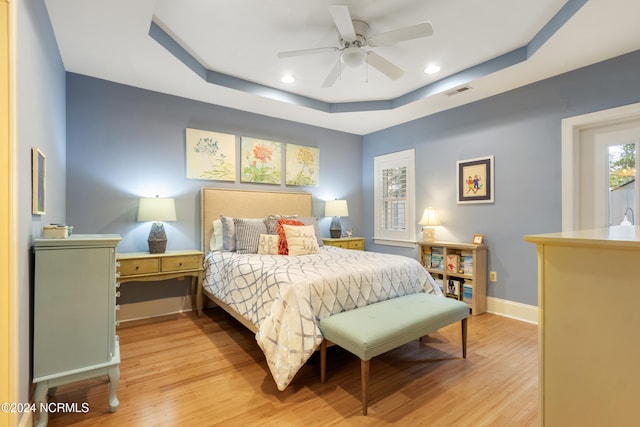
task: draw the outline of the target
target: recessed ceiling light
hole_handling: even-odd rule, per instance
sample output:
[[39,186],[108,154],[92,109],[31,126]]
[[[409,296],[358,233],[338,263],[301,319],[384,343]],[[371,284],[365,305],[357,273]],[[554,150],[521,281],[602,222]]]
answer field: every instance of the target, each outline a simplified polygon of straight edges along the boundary
[[295,76],[290,74],[286,74],[281,77],[281,81],[284,83],[292,83],[296,81]]
[[439,70],[440,72],[440,66],[439,66],[435,64],[430,64],[424,69],[424,73],[427,74],[433,74],[438,72]]

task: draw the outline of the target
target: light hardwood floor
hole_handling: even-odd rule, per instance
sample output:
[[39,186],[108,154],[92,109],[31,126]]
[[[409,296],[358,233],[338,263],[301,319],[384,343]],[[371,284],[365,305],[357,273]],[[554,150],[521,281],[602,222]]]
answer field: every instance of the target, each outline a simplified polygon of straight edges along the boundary
[[121,380],[118,392],[121,407],[114,414],[108,411],[106,377],[59,387],[52,402],[89,403],[90,411],[86,414],[50,414],[49,426],[270,426],[329,426],[333,425],[400,426],[533,426],[538,424],[537,343],[537,326],[490,314],[469,317],[468,359],[461,358],[459,322],[432,334],[426,343],[413,342],[373,359],[371,368],[369,416],[361,416],[360,391],[360,362],[355,356],[337,347],[328,349],[327,382],[322,385],[319,380],[319,364],[316,356],[300,370],[291,385],[283,392],[278,391],[267,369],[264,358],[252,334],[219,308],[212,308],[200,318],[190,313],[118,329],[121,345]]

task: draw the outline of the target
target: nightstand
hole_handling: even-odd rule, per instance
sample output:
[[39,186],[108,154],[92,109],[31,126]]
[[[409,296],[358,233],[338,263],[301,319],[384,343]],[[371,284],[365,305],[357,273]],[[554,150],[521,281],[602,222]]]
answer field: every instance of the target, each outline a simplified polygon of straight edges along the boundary
[[135,281],[157,281],[183,277],[188,276],[192,278],[191,283],[191,290],[192,306],[195,307],[195,303],[197,286],[201,286],[203,266],[203,252],[195,250],[180,250],[178,251],[169,251],[159,254],[152,254],[148,252],[119,253],[116,258],[117,262],[118,280],[121,283]]
[[328,246],[340,247],[340,248],[356,250],[364,250],[364,237],[346,237],[344,238],[323,238],[323,243]]

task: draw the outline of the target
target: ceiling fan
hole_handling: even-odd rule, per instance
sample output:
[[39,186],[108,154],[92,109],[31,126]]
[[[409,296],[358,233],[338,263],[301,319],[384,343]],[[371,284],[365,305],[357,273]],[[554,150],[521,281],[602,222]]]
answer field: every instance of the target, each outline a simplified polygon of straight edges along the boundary
[[339,60],[325,79],[322,87],[332,87],[341,73],[341,68],[343,64],[350,67],[356,67],[361,65],[365,62],[373,67],[391,79],[396,80],[403,75],[404,71],[378,54],[371,50],[365,50],[366,47],[389,46],[400,42],[429,36],[433,34],[433,30],[429,21],[374,35],[368,36],[369,26],[365,21],[352,19],[347,5],[329,5],[328,8],[340,36],[339,46],[325,47],[288,51],[278,53],[278,58],[285,58],[320,53],[341,51]]

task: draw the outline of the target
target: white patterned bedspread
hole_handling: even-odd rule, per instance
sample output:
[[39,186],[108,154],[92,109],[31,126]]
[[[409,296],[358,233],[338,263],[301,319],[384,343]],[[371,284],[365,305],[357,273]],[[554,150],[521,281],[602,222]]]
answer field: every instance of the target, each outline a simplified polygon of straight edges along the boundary
[[322,247],[318,254],[297,256],[238,254],[231,252],[210,252],[205,259],[204,288],[225,302],[258,327],[256,338],[265,355],[270,370],[279,390],[284,390],[297,372],[319,345],[323,338],[318,326],[319,320],[336,313],[384,300],[408,294],[423,292],[441,294],[440,290],[426,270],[414,259],[403,256],[343,249],[334,247]]

